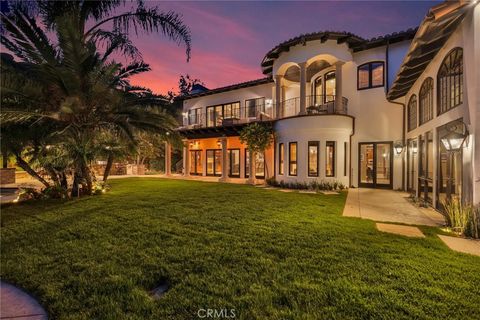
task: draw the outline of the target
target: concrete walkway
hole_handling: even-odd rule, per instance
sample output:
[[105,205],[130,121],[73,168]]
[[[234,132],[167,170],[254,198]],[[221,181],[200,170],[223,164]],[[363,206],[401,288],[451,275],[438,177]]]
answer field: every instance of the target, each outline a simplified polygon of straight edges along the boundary
[[0,282],[0,319],[10,319],[33,320],[47,320],[48,317],[45,311],[37,301],[25,292],[14,286],[1,281]]
[[408,194],[404,192],[400,192],[389,190],[385,190],[361,188],[349,189],[347,199],[343,213],[344,216],[355,217],[377,221],[386,222],[394,222],[415,225],[442,226],[445,220],[441,214],[432,209],[423,208],[419,208],[415,206],[407,200]]

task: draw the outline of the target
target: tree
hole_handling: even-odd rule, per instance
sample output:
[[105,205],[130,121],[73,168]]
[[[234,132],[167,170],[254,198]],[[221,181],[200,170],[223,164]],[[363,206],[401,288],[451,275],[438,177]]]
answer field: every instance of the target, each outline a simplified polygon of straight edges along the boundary
[[[255,183],[255,175],[253,169],[255,166],[254,162],[256,153],[264,153],[269,148],[272,143],[274,139],[274,133],[272,125],[269,123],[265,123],[255,122],[250,124],[243,128],[240,132],[240,139],[241,143],[246,144],[250,154],[250,159],[253,159],[250,162],[250,171],[249,175],[251,183]],[[268,165],[267,168],[267,177],[268,175]]]
[[[12,4],[10,13],[1,12],[2,32],[1,43],[21,61],[12,61],[2,68],[2,106],[1,119],[3,132],[9,131],[11,137],[19,133],[16,128],[26,127],[33,131],[49,128],[41,137],[51,149],[61,149],[73,174],[72,194],[76,194],[78,185],[83,184],[82,190],[87,194],[91,193],[95,177],[89,169],[89,163],[93,160],[101,142],[97,137],[101,132],[112,131],[134,144],[136,140],[135,131],[150,131],[162,134],[172,133],[176,125],[168,99],[163,96],[153,94],[149,89],[130,85],[129,78],[133,75],[149,71],[149,66],[141,60],[141,55],[129,38],[128,31],[160,32],[176,42],[186,44],[187,60],[190,56],[190,33],[177,14],[172,12],[164,13],[157,8],[146,8],[141,0],[134,11],[117,15],[112,14],[126,1],[36,1],[33,6],[26,6],[20,2]],[[35,151],[35,155],[40,156],[38,142],[30,138],[19,152],[19,156],[30,149]],[[125,66],[111,59],[113,52],[131,59]],[[49,37],[33,17],[33,12],[56,37]]]

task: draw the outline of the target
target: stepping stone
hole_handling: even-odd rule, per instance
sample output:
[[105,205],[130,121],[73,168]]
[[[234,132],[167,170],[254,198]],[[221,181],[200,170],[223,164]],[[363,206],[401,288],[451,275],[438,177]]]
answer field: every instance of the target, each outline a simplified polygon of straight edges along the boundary
[[316,194],[316,193],[315,191],[305,190],[300,190],[299,193],[310,194]]
[[340,193],[333,191],[321,191],[319,192],[325,195],[337,195]]
[[459,252],[480,256],[480,240],[462,238],[440,235],[437,236],[452,250]]
[[278,189],[278,191],[283,192],[292,192],[295,190],[287,189]]
[[0,299],[1,303],[0,308],[0,319],[14,319],[43,320],[47,320],[48,318],[46,313],[39,303],[32,297],[22,290],[14,286],[0,281]]
[[376,226],[379,231],[401,235],[409,237],[425,237],[425,235],[421,232],[419,228],[411,226],[408,226],[392,224],[376,223]]

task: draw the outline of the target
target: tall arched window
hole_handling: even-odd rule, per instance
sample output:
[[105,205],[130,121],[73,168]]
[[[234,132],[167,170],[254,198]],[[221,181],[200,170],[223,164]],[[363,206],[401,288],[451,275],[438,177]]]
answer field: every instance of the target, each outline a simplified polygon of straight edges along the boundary
[[433,118],[433,79],[429,77],[423,83],[420,90],[419,95],[419,119],[420,125],[425,123]]
[[463,52],[462,48],[455,48],[446,56],[439,69],[437,77],[438,103],[438,114],[443,113],[463,103]]
[[412,95],[409,101],[407,111],[408,109],[408,131],[410,131],[416,128],[417,126],[417,99],[416,95]]

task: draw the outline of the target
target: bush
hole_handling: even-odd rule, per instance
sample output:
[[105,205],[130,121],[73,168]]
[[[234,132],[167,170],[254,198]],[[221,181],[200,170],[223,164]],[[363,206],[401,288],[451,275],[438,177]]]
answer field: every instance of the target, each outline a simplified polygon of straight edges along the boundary
[[332,182],[323,180],[319,181],[314,180],[309,183],[303,182],[292,182],[276,181],[273,177],[266,180],[267,184],[274,187],[278,187],[282,188],[300,190],[324,191],[340,191],[346,189],[346,186],[341,183],[342,182],[334,181]]
[[47,187],[42,190],[42,194],[44,195],[44,198],[53,199],[64,199],[68,198],[67,190],[66,190],[59,186],[49,186],[51,187]]
[[470,204],[464,204],[457,198],[452,198],[451,200],[447,200],[442,202],[444,209],[444,216],[448,227],[452,228],[453,231],[465,236],[475,238],[480,238],[480,207],[475,207]]

